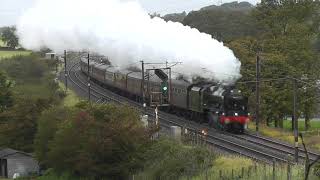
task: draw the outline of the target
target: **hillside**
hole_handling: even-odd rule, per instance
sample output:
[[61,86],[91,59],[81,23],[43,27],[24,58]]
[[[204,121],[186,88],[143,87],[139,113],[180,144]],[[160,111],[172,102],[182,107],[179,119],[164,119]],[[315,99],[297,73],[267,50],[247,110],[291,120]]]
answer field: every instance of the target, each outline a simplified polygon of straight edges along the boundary
[[248,2],[241,2],[239,3],[235,1],[236,2],[225,3],[220,6],[213,5],[204,7],[200,9],[200,11],[211,10],[221,10],[222,8],[222,10],[239,11],[247,11],[253,8],[254,6]]
[[210,34],[217,39],[227,42],[233,39],[250,35],[253,35],[257,33],[257,30],[254,25],[254,21],[249,14],[254,7],[250,3],[244,2],[239,3],[235,2],[227,3],[220,6],[209,6],[205,7],[198,11],[193,11],[188,14],[183,20],[183,24],[196,28],[200,31]]
[[187,13],[185,12],[181,12],[183,13],[178,13],[168,14],[162,17],[163,19],[167,21],[180,22],[182,23],[184,19],[187,15]]
[[226,41],[236,38],[255,34],[257,30],[254,28],[253,21],[249,15],[250,11],[255,7],[253,5],[247,2],[232,2],[230,3],[225,3],[220,6],[213,5],[204,7],[197,11],[191,11],[188,15],[184,12],[180,13],[168,14],[162,17],[166,21],[180,22],[191,27],[196,28],[200,31],[210,34],[217,39],[221,40]]

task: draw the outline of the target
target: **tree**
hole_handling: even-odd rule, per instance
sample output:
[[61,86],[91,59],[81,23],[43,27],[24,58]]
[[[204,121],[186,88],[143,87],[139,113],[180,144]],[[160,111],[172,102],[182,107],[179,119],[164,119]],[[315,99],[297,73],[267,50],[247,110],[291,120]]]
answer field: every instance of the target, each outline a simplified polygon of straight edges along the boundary
[[[41,159],[47,159],[46,166],[54,168],[58,172],[68,172],[74,175],[83,177],[94,178],[125,179],[136,169],[140,167],[139,163],[140,155],[139,150],[144,144],[149,142],[149,136],[142,124],[136,111],[129,107],[112,105],[100,105],[96,104],[90,105],[85,102],[81,102],[73,108],[67,110],[67,115],[66,119],[62,120],[63,116],[59,116],[58,121],[62,121],[58,125],[54,125],[55,115],[58,111],[49,112],[50,116],[43,117],[39,127],[36,141],[38,145],[36,147],[36,152],[44,152],[48,149],[47,153],[37,153]],[[48,122],[53,129],[58,129],[46,132],[45,122]],[[49,142],[45,148],[47,139]]]
[[[268,122],[274,121],[276,127],[282,127],[284,118],[292,113],[292,93],[292,83],[289,79],[292,77],[300,80],[298,85],[299,105],[298,113],[306,116],[306,125],[314,111],[316,92],[314,87],[307,86],[300,81],[307,81],[308,84],[315,84],[315,80],[319,77],[319,68],[320,64],[313,43],[318,36],[317,30],[319,18],[317,11],[320,8],[318,2],[306,0],[302,1],[296,1],[282,0],[280,1],[266,0],[258,4],[256,9],[252,10],[251,17],[255,19],[257,28],[261,33],[257,36],[242,38],[231,41],[229,45],[234,51],[237,57],[241,60],[242,64],[241,72],[243,76],[241,81],[255,81],[255,59],[258,53],[260,54],[261,64],[261,79],[275,79],[272,81],[261,83],[261,113]],[[239,85],[248,96],[252,107],[254,105],[254,97],[255,87],[254,83],[247,83]]]
[[19,41],[18,38],[15,33],[16,33],[16,29],[13,25],[13,27],[5,27],[2,32],[1,35],[1,37],[2,41],[6,43],[6,45],[13,49],[14,49],[19,45]]
[[0,72],[0,113],[2,112],[13,105],[13,95],[11,89],[13,85],[13,82],[9,80],[8,79],[4,74],[3,72]]
[[[265,33],[260,37],[263,37],[262,44],[264,53],[280,56],[283,58],[275,61],[281,62],[283,68],[279,69],[277,66],[278,74],[282,76],[289,76],[294,78],[307,80],[309,84],[311,83],[315,84],[315,80],[319,77],[319,64],[315,49],[313,47],[313,41],[318,36],[319,18],[320,20],[318,11],[319,7],[319,2],[310,0],[296,1],[285,0],[277,1],[262,1],[257,7],[253,14],[257,21],[263,28]],[[306,119],[306,130],[308,127],[309,119],[314,111],[315,102],[314,98],[316,94],[315,88],[311,88],[303,83],[299,85],[300,90],[299,91],[300,106],[299,111],[305,115]],[[284,106],[290,105],[292,95],[287,96],[288,99]],[[283,85],[277,85],[284,90],[290,88]],[[282,112],[290,113],[290,109]],[[290,94],[293,92],[289,91],[284,94]]]
[[65,107],[61,107],[57,106],[59,107],[53,107],[43,112],[38,121],[37,131],[34,142],[35,144],[35,152],[36,156],[39,161],[41,166],[47,166],[47,162],[49,147],[49,142],[53,140],[55,134],[58,129],[60,124],[68,117],[68,111]]
[[49,102],[45,99],[36,99],[38,100],[30,99],[16,99],[14,106],[4,112],[0,113],[0,147],[8,147],[28,152],[33,152],[33,147],[34,137],[36,133],[37,127],[37,121],[40,115],[43,110],[49,107]]

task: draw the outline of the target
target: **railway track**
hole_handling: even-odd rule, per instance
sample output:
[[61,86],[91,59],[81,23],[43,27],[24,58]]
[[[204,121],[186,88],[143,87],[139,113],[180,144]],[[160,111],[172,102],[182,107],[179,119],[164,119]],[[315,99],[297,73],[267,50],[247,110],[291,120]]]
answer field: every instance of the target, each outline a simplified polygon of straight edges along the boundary
[[[283,163],[288,163],[288,154],[294,154],[294,148],[288,144],[276,141],[260,136],[256,136],[252,134],[237,135],[221,131],[211,128],[205,140],[209,144],[228,152],[238,154],[264,162],[270,163],[274,160]],[[148,107],[144,109],[141,104],[119,95],[104,88],[92,82],[91,83],[91,96],[93,101],[100,102],[111,102],[119,104],[128,104],[141,112],[146,111],[144,112],[154,119],[154,110]],[[172,125],[186,128],[193,133],[199,133],[202,129],[208,127],[164,112],[159,112],[160,125],[168,129]],[[86,96],[88,91],[87,77],[80,72],[79,71],[79,63],[75,61],[72,65],[68,66],[68,76],[72,83],[78,88],[82,90],[84,96]],[[305,157],[300,147],[299,158],[299,162],[303,162]],[[312,160],[317,157],[317,153],[311,152],[310,155]]]
[[[295,147],[293,145],[283,142],[279,141],[266,137],[246,132],[243,136],[237,136],[237,137],[250,142],[253,142],[262,146],[267,147],[265,148],[281,149],[281,151],[289,155],[294,156]],[[310,160],[316,160],[319,155],[320,157],[320,153],[315,152],[308,150]],[[299,147],[298,150],[298,155],[300,159],[304,159],[306,158],[304,149],[301,147]]]

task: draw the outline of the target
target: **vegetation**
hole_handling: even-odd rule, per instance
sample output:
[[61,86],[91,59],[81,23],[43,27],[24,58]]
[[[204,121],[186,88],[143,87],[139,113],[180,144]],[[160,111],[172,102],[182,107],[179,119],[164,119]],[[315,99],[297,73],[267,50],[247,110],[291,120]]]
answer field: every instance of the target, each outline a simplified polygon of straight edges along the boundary
[[84,102],[80,102],[73,108],[68,108],[52,110],[47,111],[40,119],[39,123],[38,132],[36,138],[36,154],[45,167],[51,167],[58,173],[62,173],[67,172],[75,176],[94,178],[107,178],[122,179],[127,177],[139,167],[141,157],[140,150],[148,141],[148,134],[144,129],[140,121],[138,114],[132,109],[128,107],[119,107],[115,105],[108,105],[88,104]]
[[[34,55],[24,56],[15,56],[2,51],[0,65],[0,87],[0,146],[4,146],[35,153],[43,169],[47,169],[47,173],[37,179],[100,179],[104,178],[113,179],[127,179],[130,175],[135,174],[137,179],[204,179],[209,175],[210,179],[233,178],[237,176],[248,179],[257,179],[263,177],[270,180],[272,176],[271,166],[257,165],[250,159],[235,157],[219,157],[206,149],[189,146],[165,139],[150,142],[150,132],[143,127],[136,112],[130,108],[125,106],[89,104],[78,100],[70,90],[66,97],[60,85],[54,81],[53,64],[49,61],[45,61]],[[261,82],[261,113],[264,126],[260,129],[262,134],[278,138],[293,143],[293,137],[291,132],[274,128],[291,129],[290,121],[286,120],[288,116],[292,115],[292,85],[293,79],[298,79],[298,115],[305,118],[304,129],[312,129],[309,125],[319,125],[309,120],[315,114],[318,95],[314,85],[319,78],[319,34],[318,30],[319,22],[319,2],[307,0],[299,1],[276,1],[266,0],[254,7],[247,3],[228,3],[221,6],[210,6],[187,14],[183,13],[164,16],[166,20],[178,21],[210,34],[217,39],[225,42],[235,53],[242,63],[242,78],[237,85],[249,98],[249,105],[252,110],[255,105],[255,61],[258,53],[261,58],[261,75],[263,80],[269,80]],[[17,48],[17,40],[13,37],[15,28],[10,28],[2,30],[2,39],[4,43],[12,48]],[[320,149],[319,137],[314,135],[307,135],[306,143]],[[295,166],[293,170],[293,179],[301,179],[303,167]],[[286,166],[279,166],[277,178],[286,179]],[[248,172],[246,176],[241,172]],[[152,17],[159,16],[153,13]]]
[[[68,90],[65,95],[64,99],[62,101],[62,106],[68,107],[72,107],[76,105],[79,101],[80,103],[80,97],[77,96],[75,92],[71,89],[68,89]],[[65,91],[65,87],[63,83],[59,81],[59,86],[61,91]]]
[[15,33],[16,33],[16,28],[14,27],[4,27],[2,30],[0,36],[1,34],[1,40],[9,47],[13,49],[15,49],[19,44],[18,38]]
[[257,30],[254,23],[251,21],[255,20],[250,16],[249,12],[250,12],[253,6],[248,3],[240,3],[235,2],[231,3],[227,3],[221,6],[211,6],[203,8],[199,11],[194,11],[188,14],[184,19],[182,24],[196,28],[200,31],[210,34],[215,38],[221,41],[227,42],[234,39],[245,36],[253,35],[257,34]]
[[16,56],[12,58],[6,58],[0,61],[0,70],[5,72],[6,76],[2,74],[1,78],[2,88],[1,92],[4,96],[2,102],[2,112],[0,112],[0,146],[4,147],[8,147],[29,152],[33,152],[33,142],[37,127],[37,121],[43,110],[47,109],[54,104],[58,104],[63,97],[63,93],[59,91],[59,86],[53,81],[54,76],[51,72],[54,67],[49,61],[44,61],[34,54],[29,56]]
[[166,139],[164,138],[156,141],[146,148],[145,155],[145,161],[143,171],[136,176],[137,179],[179,179],[180,177],[187,176],[191,177],[198,174],[202,171],[204,167],[211,165],[214,158],[214,154],[202,147],[196,147],[186,146],[182,144],[176,142],[172,140]]
[[266,0],[254,7],[247,3],[227,3],[220,6],[209,6],[190,13],[184,18],[183,23],[196,28],[203,32],[209,33],[218,40],[223,40],[234,52],[241,62],[242,65],[241,70],[242,77],[237,85],[249,98],[250,106],[253,111],[255,104],[255,77],[256,57],[258,53],[262,62],[261,69],[261,79],[270,80],[261,83],[261,114],[265,124],[269,125],[273,124],[277,127],[283,128],[285,117],[292,115],[292,97],[293,91],[292,78],[298,79],[298,115],[305,117],[305,129],[310,129],[310,118],[315,115],[317,102],[316,81],[319,76],[319,39],[318,41],[319,33],[317,30],[319,26],[319,2],[306,0],[302,1],[287,1],[289,0],[277,1]]
[[[0,38],[0,47],[4,47],[5,45],[5,44]],[[1,32],[0,31],[0,33],[1,33]]]
[[1,60],[1,59],[10,58],[14,56],[22,56],[29,55],[32,53],[29,51],[20,51],[18,50],[14,51],[10,50],[12,51],[6,50],[1,50],[0,53],[0,62]]
[[0,72],[0,112],[2,112],[8,108],[10,108],[13,104],[13,97],[11,89],[12,89],[12,81],[8,80],[8,79],[3,72]]

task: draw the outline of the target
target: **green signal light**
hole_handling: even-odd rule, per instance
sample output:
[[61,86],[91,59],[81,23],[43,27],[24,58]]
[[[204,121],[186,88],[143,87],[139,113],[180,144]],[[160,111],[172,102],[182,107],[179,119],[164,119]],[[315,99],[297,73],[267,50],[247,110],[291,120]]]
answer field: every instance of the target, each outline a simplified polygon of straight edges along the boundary
[[167,95],[168,91],[168,83],[165,81],[161,83],[161,90],[163,95]]

